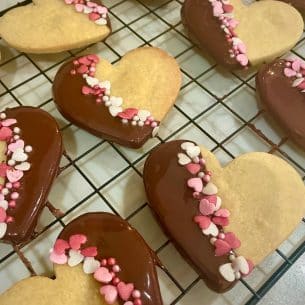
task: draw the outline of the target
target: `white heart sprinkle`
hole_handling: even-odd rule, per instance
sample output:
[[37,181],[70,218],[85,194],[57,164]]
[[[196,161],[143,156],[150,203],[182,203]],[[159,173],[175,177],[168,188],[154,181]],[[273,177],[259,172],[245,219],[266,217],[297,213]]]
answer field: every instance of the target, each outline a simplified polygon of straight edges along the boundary
[[196,145],[194,143],[190,142],[185,142],[181,144],[181,148],[184,150],[186,150],[190,147],[194,147]]
[[92,257],[88,257],[84,259],[83,269],[84,273],[89,274],[91,274],[95,272],[100,266],[100,262]]
[[235,276],[233,268],[231,263],[227,263],[220,266],[219,269],[220,274],[224,277],[224,279],[230,282],[233,282],[235,280]]
[[233,37],[232,40],[232,42],[234,46],[239,44],[242,43],[241,39],[237,38],[238,37]]
[[215,185],[211,182],[210,182],[203,188],[202,193],[206,195],[213,195],[217,194],[218,190],[217,186]]
[[101,87],[106,89],[109,90],[111,89],[111,85],[110,81],[106,80],[107,81],[103,81],[98,84],[101,86]]
[[3,222],[4,223],[0,223],[0,238],[1,240],[4,236],[7,230],[7,224]]
[[73,267],[79,264],[83,261],[84,257],[80,252],[80,251],[75,250],[71,249],[69,250],[69,254],[68,265],[71,267]]
[[1,207],[5,210],[9,209],[8,208],[8,201],[6,200],[1,200],[0,203],[0,207]]
[[93,8],[91,8],[87,6],[85,6],[83,11],[85,14],[89,14],[89,13],[93,12]]
[[120,97],[116,97],[112,96],[110,99],[111,105],[119,107],[120,106],[123,104],[123,99]]
[[106,25],[107,24],[107,20],[103,18],[100,18],[98,19],[94,22],[98,25]]
[[191,161],[191,160],[188,156],[183,153],[178,153],[178,163],[181,165],[186,165],[190,163]]
[[93,87],[99,84],[99,80],[96,78],[90,76],[89,75],[86,79],[87,84],[91,87]]
[[237,272],[239,271],[243,274],[248,274],[249,272],[249,265],[246,259],[242,256],[239,256],[235,258],[236,259],[232,261],[232,265],[233,269]]
[[23,162],[23,163],[16,165],[15,168],[16,170],[27,171],[29,170],[31,166],[29,162]]
[[215,237],[219,234],[219,231],[216,225],[215,225],[212,221],[207,229],[203,229],[202,232],[205,235],[211,235]]
[[194,146],[192,147],[188,147],[186,151],[187,155],[191,158],[193,159],[194,158],[199,156],[200,154],[200,147],[198,146]]
[[154,137],[158,134],[159,128],[159,126],[158,126],[154,128],[152,132],[152,137]]
[[292,82],[292,87],[296,87],[300,85],[304,80],[303,76],[302,78],[299,78],[295,79],[293,83]]
[[148,111],[146,110],[139,110],[137,116],[138,114],[139,119],[144,122],[146,121],[147,117],[148,117],[152,114]]
[[217,200],[215,206],[215,211],[219,210],[220,206],[221,208],[222,199],[218,196],[217,195]]
[[28,157],[26,153],[25,155],[23,148],[17,148],[13,154],[12,157],[13,160],[20,162],[26,161]]
[[110,114],[114,117],[115,117],[119,114],[118,113],[122,112],[122,108],[117,106],[110,106],[109,108]]

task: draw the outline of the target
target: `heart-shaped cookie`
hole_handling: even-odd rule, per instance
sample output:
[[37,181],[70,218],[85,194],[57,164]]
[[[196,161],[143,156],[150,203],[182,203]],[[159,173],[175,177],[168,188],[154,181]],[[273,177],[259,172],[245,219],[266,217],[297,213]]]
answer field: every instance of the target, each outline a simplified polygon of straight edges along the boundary
[[280,59],[268,64],[262,66],[257,75],[256,80],[256,86],[259,98],[263,107],[269,112],[271,116],[275,118],[279,123],[287,132],[289,137],[293,140],[305,150],[305,122],[304,118],[305,114],[305,62],[298,59],[284,60],[286,59]]
[[37,108],[29,107],[18,107],[9,109],[0,114],[0,145],[1,149],[0,178],[0,242],[4,242],[16,245],[20,245],[25,243],[31,238],[39,216],[46,204],[49,191],[54,180],[57,175],[60,161],[63,149],[61,135],[55,119],[46,112]]
[[219,63],[230,69],[240,68],[243,66],[254,65],[271,60],[283,54],[292,48],[296,43],[303,32],[304,26],[302,16],[294,8],[287,4],[279,1],[260,1],[252,3],[250,6],[245,6],[241,0],[214,0],[210,1],[192,0],[186,0],[182,8],[182,19],[191,36],[196,40],[201,48],[206,49],[215,59]]
[[117,143],[134,148],[139,148],[145,143],[147,139],[156,134],[159,123],[163,119],[174,103],[179,91],[181,83],[181,74],[176,60],[160,49],[152,47],[143,47],[128,52],[117,64],[113,65],[95,55],[84,56],[64,64],[59,70],[54,80],[53,89],[54,100],[59,110],[66,119],[86,130],[98,136]]
[[108,15],[108,9],[102,6],[100,0],[94,0],[90,1],[86,0],[79,1],[73,0],[33,0],[33,3],[20,7],[11,10],[0,19],[0,36],[11,46],[21,51],[28,53],[54,53],[81,47],[103,40],[111,33],[111,27]]
[[[157,276],[155,268],[158,259],[142,238],[126,221],[117,216],[106,213],[90,213],[81,216],[67,225],[60,235],[51,252],[50,257],[55,264],[54,268],[56,276],[55,280],[40,276],[36,276],[22,281],[17,284],[0,296],[0,305],[11,305],[15,304],[26,305],[30,303],[34,305],[48,305],[52,299],[52,304],[73,305],[84,305],[88,304],[97,305],[103,304],[138,305],[162,305]],[[77,254],[82,258],[78,261],[74,261]]]
[[[160,223],[182,254],[194,267],[210,288],[221,293],[232,287],[237,279],[249,273],[254,265],[258,264],[284,241],[300,221],[305,211],[305,188],[302,180],[294,169],[282,159],[266,153],[250,153],[240,156],[223,168],[212,153],[201,147],[201,153],[194,156],[194,143],[183,141],[173,141],[161,145],[155,149],[147,159],[144,169],[144,181],[149,203]],[[187,156],[190,161],[186,164],[181,162],[181,155]],[[194,164],[199,164],[200,168],[195,170]]]

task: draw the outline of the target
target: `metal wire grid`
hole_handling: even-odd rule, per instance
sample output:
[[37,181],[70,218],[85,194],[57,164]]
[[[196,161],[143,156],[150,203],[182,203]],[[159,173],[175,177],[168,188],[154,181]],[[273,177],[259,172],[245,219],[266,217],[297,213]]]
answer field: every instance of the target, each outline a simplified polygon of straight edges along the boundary
[[[258,129],[255,126],[254,121],[264,112],[261,110],[249,120],[246,120],[224,102],[224,99],[231,95],[243,86],[247,86],[253,90],[255,90],[254,86],[249,82],[255,75],[250,75],[245,78],[236,73],[231,73],[240,80],[240,84],[221,98],[217,97],[212,91],[198,80],[203,76],[215,68],[216,63],[202,73],[195,77],[183,69],[180,69],[188,79],[183,85],[181,89],[185,88],[192,83],[194,83],[215,98],[216,102],[211,105],[193,117],[189,115],[179,107],[175,105],[176,110],[189,120],[164,139],[158,136],[159,142],[165,142],[173,138],[186,127],[192,124],[198,128],[202,133],[216,144],[214,151],[220,148],[232,158],[236,157],[223,144],[233,137],[246,127],[250,128],[257,136],[270,145],[270,153],[279,153],[297,168],[301,172],[305,173],[305,166],[297,162],[284,151],[281,148],[283,144],[287,142],[287,137],[282,138],[278,143],[274,143]],[[108,5],[112,17],[116,18],[120,23],[143,42],[140,46],[151,45],[152,41],[173,30],[186,39],[189,40],[188,36],[181,31],[177,29],[181,25],[181,21],[173,25],[160,15],[156,13],[157,10],[168,5],[172,2],[182,4],[183,0],[166,0],[159,4],[152,7],[143,0],[133,0],[144,7],[148,12],[128,23],[123,21],[114,11],[115,8],[125,2],[125,0],[121,0],[112,5]],[[67,215],[76,209],[95,194],[101,197],[114,214],[118,213],[101,191],[113,181],[124,173],[129,169],[133,169],[142,178],[142,172],[137,168],[137,164],[146,158],[150,150],[132,162],[124,155],[116,145],[109,143],[114,150],[127,162],[128,166],[119,172],[106,182],[99,187],[97,187],[77,164],[78,161],[88,154],[102,145],[107,141],[101,140],[101,141],[74,159],[73,159],[66,153],[67,164],[61,169],[63,171],[72,166],[87,182],[92,187],[92,192],[77,203],[64,214]],[[241,126],[222,140],[218,141],[209,133],[200,126],[196,120],[211,109],[216,105],[222,105],[225,109],[229,111],[242,122]],[[275,251],[283,258],[284,262],[280,266],[265,282],[258,290],[253,289],[245,280],[241,280],[242,284],[251,292],[251,296],[245,304],[250,305],[257,304],[273,286],[305,251],[305,241],[303,241],[294,251],[289,257],[285,255],[279,250]],[[0,79],[0,84],[5,90],[0,96],[0,100],[4,95],[9,94],[17,104],[22,105],[21,101],[17,98],[13,91],[17,88],[32,80],[41,74],[52,84],[52,80],[46,73],[76,55],[69,51],[68,56],[45,69],[41,69],[29,55],[21,53],[0,64],[0,68],[19,57],[24,56],[38,69],[39,73],[10,88]],[[152,38],[147,40],[130,26],[150,14],[166,24],[168,28]],[[171,305],[178,303],[200,280],[198,276],[187,288],[183,288],[175,278],[169,271],[164,270],[180,291],[179,296],[171,302]],[[50,224],[37,233],[36,238],[57,223],[64,227],[65,225],[60,216],[54,219]],[[113,62],[116,62],[122,57],[107,41],[103,43],[119,58]],[[127,220],[131,218],[146,207],[148,203],[145,203],[128,216]],[[196,46],[191,41],[191,46],[187,48],[174,57],[178,58]],[[12,256],[16,251],[12,251],[0,260],[0,264],[4,262]],[[167,241],[155,251],[158,253],[171,242]],[[51,98],[39,105],[39,107],[43,107],[53,99]],[[26,0],[15,6],[31,3],[31,0]],[[70,123],[60,129],[63,131],[73,124]],[[121,30],[121,27],[113,31],[114,34]],[[6,10],[0,12],[0,17],[11,7]],[[299,43],[305,40],[303,37]],[[84,50],[78,50],[78,54]],[[296,54],[300,57],[304,58],[300,54]],[[32,269],[30,272],[35,273]]]

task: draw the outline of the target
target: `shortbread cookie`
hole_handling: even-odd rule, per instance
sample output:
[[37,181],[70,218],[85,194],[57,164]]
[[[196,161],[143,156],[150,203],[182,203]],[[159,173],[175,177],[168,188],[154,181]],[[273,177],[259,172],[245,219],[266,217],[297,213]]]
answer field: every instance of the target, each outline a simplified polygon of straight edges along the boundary
[[46,204],[49,192],[52,184],[58,172],[60,159],[63,151],[61,134],[55,120],[46,111],[31,107],[19,107],[17,108],[12,108],[0,113],[0,228],[0,242],[9,243],[15,245],[21,245],[27,242],[32,236],[39,216]]
[[56,276],[55,280],[40,276],[32,277],[21,281],[0,296],[0,305],[49,305],[52,299],[52,304],[73,305],[99,305],[103,304],[138,305],[162,305],[156,270],[158,259],[139,234],[125,221],[117,216],[106,213],[90,213],[81,216],[67,225],[58,238],[50,254],[50,258],[53,263]]
[[88,55],[73,60],[63,65],[59,70],[54,80],[53,89],[54,100],[59,110],[66,119],[86,130],[102,138],[133,148],[139,148],[151,137],[156,135],[161,121],[172,107],[179,92],[181,81],[181,73],[175,59],[160,49],[152,47],[143,47],[128,52],[117,64],[113,65],[96,55]]
[[108,15],[108,9],[102,5],[99,0],[91,0],[93,1],[83,0],[79,1],[75,0],[33,0],[32,4],[12,9],[0,19],[0,36],[11,46],[21,51],[28,53],[55,53],[85,46],[105,39],[111,32],[111,27]]
[[223,292],[231,288],[239,278],[250,273],[254,265],[258,264],[281,244],[295,228],[305,213],[305,189],[303,181],[296,171],[287,163],[283,160],[270,154],[258,152],[245,154],[237,158],[223,168],[213,154],[204,148],[198,146],[192,142],[182,141],[173,141],[161,145],[153,150],[145,163],[144,172],[144,182],[149,204],[154,211],[160,223],[184,257],[191,263],[210,288],[218,292]]
[[270,61],[291,49],[302,35],[304,26],[302,17],[298,11],[289,5],[280,1],[274,1],[270,0],[254,2],[249,6],[245,6],[241,0],[232,0],[228,1],[220,0],[205,1],[197,0],[186,0],[183,5],[182,10],[182,21],[192,36],[202,49],[206,49],[215,59],[218,63],[225,66],[230,69],[237,69]]
[[256,88],[262,105],[279,124],[287,131],[288,137],[293,140],[305,150],[305,68],[305,62],[298,59],[280,59],[261,67],[256,78]]

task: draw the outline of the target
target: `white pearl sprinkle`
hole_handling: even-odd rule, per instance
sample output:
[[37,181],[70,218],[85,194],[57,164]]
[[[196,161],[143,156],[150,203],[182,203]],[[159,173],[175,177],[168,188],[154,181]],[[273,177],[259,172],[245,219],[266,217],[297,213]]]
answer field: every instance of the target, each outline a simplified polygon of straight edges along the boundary
[[142,126],[140,127],[144,126],[144,122],[143,121],[139,121],[138,124],[138,126]]
[[86,79],[88,76],[88,74],[83,74],[83,78]]
[[214,237],[213,236],[210,240],[210,243],[213,244],[215,243],[217,239]]
[[137,123],[136,121],[132,121],[131,123],[134,127],[135,125],[136,127]]
[[235,259],[235,255],[233,254],[232,253],[229,257],[230,261],[236,260]]
[[103,101],[105,102],[109,101],[109,96],[105,96],[107,95],[103,96]]
[[13,131],[15,132],[13,133],[18,133],[16,134],[20,133],[20,128],[18,127],[14,127]]
[[205,174],[203,172],[199,172],[198,175],[199,178],[203,178]]
[[9,191],[7,188],[3,188],[2,190],[2,194],[5,195],[6,195],[10,192]]
[[8,162],[9,167],[10,166],[14,166],[16,162],[14,161],[16,160],[10,159]]
[[127,124],[128,122],[128,120],[126,119],[122,119],[122,123]]
[[0,116],[1,119],[5,119],[6,118],[6,114],[5,113],[1,113]]
[[25,152],[29,153],[32,152],[33,149],[32,146],[28,145],[26,146],[25,147]]
[[110,107],[111,106],[111,102],[110,101],[106,101],[105,104],[106,107]]
[[16,140],[20,139],[20,136],[18,135],[14,135],[14,140]]

